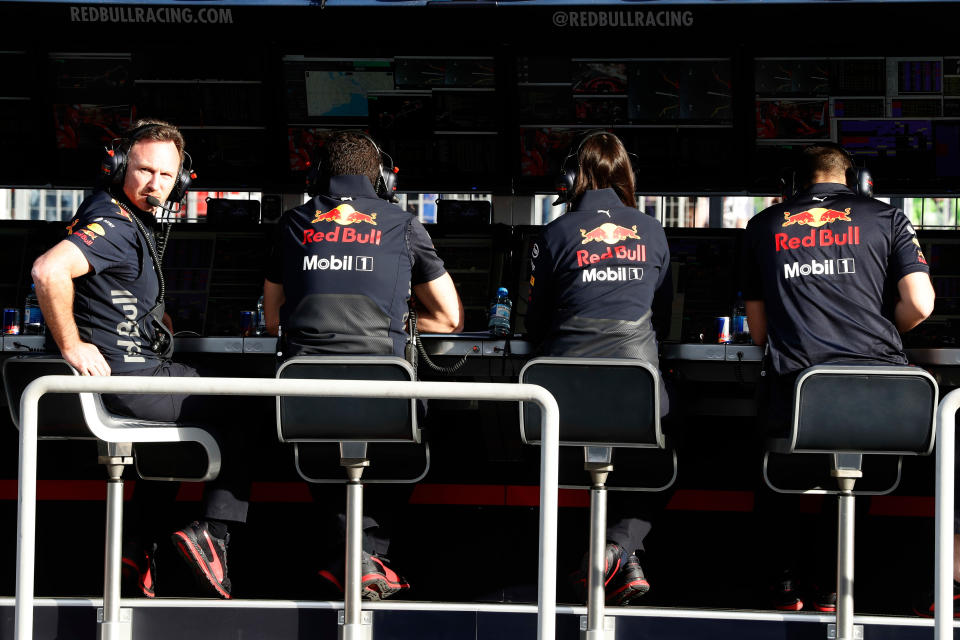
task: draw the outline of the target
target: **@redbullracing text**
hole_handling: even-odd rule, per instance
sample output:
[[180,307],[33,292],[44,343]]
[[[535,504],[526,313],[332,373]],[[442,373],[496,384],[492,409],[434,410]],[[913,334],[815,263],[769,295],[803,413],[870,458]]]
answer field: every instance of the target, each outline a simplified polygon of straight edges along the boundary
[[555,27],[626,27],[630,28],[643,27],[692,27],[694,20],[693,11],[585,11],[581,10],[575,11],[561,10],[553,13],[552,22]]

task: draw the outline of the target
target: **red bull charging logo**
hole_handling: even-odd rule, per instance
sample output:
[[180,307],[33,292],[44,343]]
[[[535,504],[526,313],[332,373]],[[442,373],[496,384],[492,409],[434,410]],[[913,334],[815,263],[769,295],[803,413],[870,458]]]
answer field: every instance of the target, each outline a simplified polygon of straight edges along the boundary
[[633,224],[632,228],[628,228],[611,223],[605,223],[589,231],[580,228],[580,232],[583,238],[581,244],[587,244],[594,241],[601,242],[612,245],[628,239],[642,239],[637,233],[637,226]]
[[842,211],[824,208],[813,208],[808,210],[793,214],[789,212],[784,212],[784,221],[781,227],[786,227],[794,224],[818,227],[837,221],[853,221],[850,217],[850,207]]
[[324,221],[335,222],[340,225],[350,225],[356,223],[367,223],[376,226],[376,221],[377,213],[367,214],[356,211],[350,204],[342,204],[327,212],[322,212],[317,209],[314,219],[310,222],[313,224]]

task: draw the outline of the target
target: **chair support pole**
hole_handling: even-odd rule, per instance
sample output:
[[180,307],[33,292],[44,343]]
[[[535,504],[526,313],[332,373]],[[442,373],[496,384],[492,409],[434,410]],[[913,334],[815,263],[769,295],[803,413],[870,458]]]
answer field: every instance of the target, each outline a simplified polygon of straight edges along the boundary
[[837,603],[836,616],[837,640],[854,640],[854,599],[853,595],[854,579],[854,529],[855,521],[854,498],[852,491],[854,478],[840,478],[839,481],[842,491],[838,496],[838,544],[837,567]]
[[121,621],[120,593],[122,550],[123,497],[124,484],[122,475],[123,465],[107,465],[111,476],[107,483],[107,495],[106,504],[107,514],[104,571],[103,617],[99,629],[99,640],[130,640],[132,636],[132,626],[130,621]]
[[587,582],[588,586],[587,609],[587,628],[581,634],[582,640],[599,640],[604,637],[605,591],[604,579],[606,540],[607,502],[607,491],[601,482],[591,487],[589,559]]
[[344,621],[340,631],[340,640],[369,640],[372,636],[372,625],[362,623],[361,610],[362,519],[363,507],[363,486],[360,482],[363,466],[346,467],[349,478],[346,488],[347,493],[346,530],[346,549],[344,595]]

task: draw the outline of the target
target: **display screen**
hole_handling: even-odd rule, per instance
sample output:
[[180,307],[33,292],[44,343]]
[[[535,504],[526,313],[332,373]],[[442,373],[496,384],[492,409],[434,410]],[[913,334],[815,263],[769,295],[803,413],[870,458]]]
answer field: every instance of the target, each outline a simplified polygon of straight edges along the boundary
[[732,92],[731,65],[728,60],[666,60],[635,62],[631,64],[629,99],[629,119],[636,123],[661,123],[673,121],[722,125],[732,123]]
[[827,96],[830,92],[830,66],[827,60],[758,60],[755,64],[755,89],[758,96],[769,97],[804,97]]
[[828,116],[828,100],[803,101],[777,100],[756,102],[756,138],[761,139],[807,139],[814,140],[830,138],[830,120]]
[[372,92],[392,90],[394,86],[393,72],[380,68],[356,67],[349,70],[316,70],[306,71],[304,76],[307,104],[307,114],[311,117],[364,117],[368,115],[367,95]]

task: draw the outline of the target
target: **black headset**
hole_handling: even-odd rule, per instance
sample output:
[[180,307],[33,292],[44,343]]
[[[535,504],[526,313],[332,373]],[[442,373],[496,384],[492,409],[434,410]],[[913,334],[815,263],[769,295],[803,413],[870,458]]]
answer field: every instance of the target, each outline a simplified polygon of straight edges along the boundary
[[[616,137],[615,135],[605,130],[595,130],[588,133],[581,138],[576,146],[571,148],[561,164],[560,173],[555,184],[555,188],[557,192],[557,199],[553,202],[554,206],[569,202],[580,171],[579,155],[586,141],[593,137],[606,134]],[[634,153],[627,151],[629,161],[636,181],[636,169],[639,159]]]
[[[395,165],[391,156],[380,148],[374,140],[364,131],[351,131],[349,132],[369,141],[373,146],[379,157],[378,178],[374,188],[377,196],[388,201],[393,201],[397,190],[399,168]],[[327,168],[322,160],[318,158],[310,166],[306,177],[307,193],[312,197],[324,192],[330,177],[325,171]]]
[[[853,155],[843,147],[833,142],[819,142],[810,146],[822,147],[839,151],[849,160],[851,167],[846,170],[846,184],[859,195],[872,198],[874,193],[874,184],[870,171],[864,167],[857,167]],[[802,187],[799,183],[799,178],[796,168],[789,168],[782,171],[779,179],[782,199],[787,199],[796,195]]]
[[[145,133],[152,129],[167,126],[154,123],[148,123],[133,130],[124,138],[113,139],[109,147],[105,148],[105,154],[101,163],[100,179],[104,187],[121,186],[125,179],[129,151],[137,141],[143,137]],[[168,202],[179,203],[183,200],[196,174],[192,169],[192,159],[187,152],[183,150],[183,160],[178,168],[177,179],[167,199]]]

